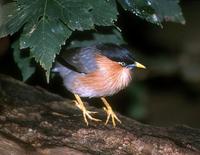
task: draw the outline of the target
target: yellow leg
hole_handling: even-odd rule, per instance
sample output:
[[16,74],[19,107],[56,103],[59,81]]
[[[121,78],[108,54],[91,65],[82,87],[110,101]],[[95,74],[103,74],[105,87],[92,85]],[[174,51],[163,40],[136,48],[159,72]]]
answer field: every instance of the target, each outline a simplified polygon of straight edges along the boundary
[[103,109],[104,109],[104,110],[107,114],[107,118],[105,124],[105,126],[108,122],[111,116],[112,119],[112,121],[114,128],[116,126],[115,119],[120,123],[121,123],[121,122],[113,111],[111,107],[104,97],[101,97],[101,99],[103,102],[105,106]]
[[74,101],[76,105],[83,113],[84,120],[87,125],[89,124],[87,118],[87,117],[92,120],[95,121],[101,121],[101,120],[94,118],[89,114],[93,114],[98,112],[88,111],[85,106],[80,97],[76,94],[74,94],[74,95],[76,99],[75,101]]

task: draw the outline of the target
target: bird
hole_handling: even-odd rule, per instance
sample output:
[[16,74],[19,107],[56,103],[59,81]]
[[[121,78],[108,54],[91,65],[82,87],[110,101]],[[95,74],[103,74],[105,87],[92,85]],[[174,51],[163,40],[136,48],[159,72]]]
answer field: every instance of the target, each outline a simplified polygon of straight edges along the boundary
[[101,121],[101,120],[92,116],[94,114],[98,112],[88,111],[81,98],[100,98],[104,104],[103,108],[107,115],[105,123],[106,126],[111,118],[114,128],[116,125],[116,121],[120,123],[122,122],[117,116],[108,102],[105,97],[114,95],[129,85],[132,79],[132,73],[135,68],[141,68],[145,69],[146,67],[140,63],[136,61],[134,56],[132,52],[126,48],[122,46],[110,43],[106,43],[102,44],[98,44],[84,47],[79,47],[68,49],[63,50],[56,60],[54,65],[52,69],[52,72],[58,73],[62,80],[65,88],[69,91],[74,94],[75,98],[75,104],[82,112],[85,123],[88,125],[88,119],[92,121]]

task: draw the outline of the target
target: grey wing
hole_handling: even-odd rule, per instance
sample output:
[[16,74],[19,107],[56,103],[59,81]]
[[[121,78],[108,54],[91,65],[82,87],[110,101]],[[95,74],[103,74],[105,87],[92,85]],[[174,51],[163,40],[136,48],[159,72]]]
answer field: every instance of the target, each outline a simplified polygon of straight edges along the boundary
[[97,52],[98,54],[98,49],[97,49],[94,47],[87,47],[85,48],[78,48],[67,50],[62,51],[61,56],[60,54],[61,59],[67,64],[62,64],[69,68],[75,71],[82,73],[89,73],[96,70],[97,68],[95,56]]

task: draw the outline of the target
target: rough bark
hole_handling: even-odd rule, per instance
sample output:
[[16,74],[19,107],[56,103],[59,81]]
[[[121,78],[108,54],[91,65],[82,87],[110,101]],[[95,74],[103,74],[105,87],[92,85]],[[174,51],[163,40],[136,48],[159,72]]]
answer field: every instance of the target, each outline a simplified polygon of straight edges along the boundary
[[[165,128],[152,126],[143,124],[118,114],[123,123],[114,128],[113,128],[111,123],[106,126],[101,121],[100,123],[90,122],[89,127],[84,123],[81,112],[75,107],[71,100],[65,99],[57,95],[48,92],[42,88],[32,87],[5,75],[0,75],[0,155],[23,155],[27,154],[42,155],[52,155],[56,154],[60,155],[64,155],[109,154],[121,155],[128,154],[135,154],[148,155],[153,154],[157,155],[161,154],[174,155],[180,155],[200,154],[200,130],[191,128],[184,125]],[[106,120],[106,116],[103,110],[96,109],[88,106],[88,108],[99,112],[96,117]]]

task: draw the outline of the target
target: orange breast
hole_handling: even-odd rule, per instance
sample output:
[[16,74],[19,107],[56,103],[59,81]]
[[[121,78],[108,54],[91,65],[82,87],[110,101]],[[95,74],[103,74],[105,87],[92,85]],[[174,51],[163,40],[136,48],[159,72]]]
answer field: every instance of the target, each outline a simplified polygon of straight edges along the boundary
[[76,93],[83,97],[94,97],[109,96],[114,94],[118,92],[129,84],[131,80],[130,70],[127,68],[123,67],[119,64],[118,63],[98,54],[96,57],[97,66],[97,70],[88,74],[83,75],[75,80],[74,86],[77,91]]

